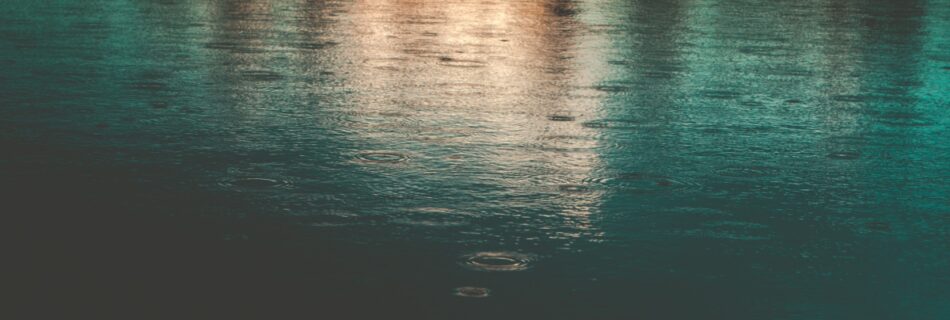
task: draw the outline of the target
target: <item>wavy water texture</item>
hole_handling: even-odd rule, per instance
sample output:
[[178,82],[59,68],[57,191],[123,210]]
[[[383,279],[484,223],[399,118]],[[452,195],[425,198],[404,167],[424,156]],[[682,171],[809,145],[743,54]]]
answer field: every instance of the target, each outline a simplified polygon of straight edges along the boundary
[[333,319],[948,319],[950,310],[950,129],[950,3],[946,0],[775,0],[155,0],[0,1],[0,198],[21,254],[7,260],[22,267],[24,305],[33,312],[127,310],[124,319],[166,310],[172,319],[200,307],[217,319],[226,313],[285,319],[284,312]]

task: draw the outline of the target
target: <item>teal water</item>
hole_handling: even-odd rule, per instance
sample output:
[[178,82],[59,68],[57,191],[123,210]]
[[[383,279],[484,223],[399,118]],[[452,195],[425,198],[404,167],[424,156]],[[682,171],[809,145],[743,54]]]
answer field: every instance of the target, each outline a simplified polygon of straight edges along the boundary
[[0,3],[0,183],[11,243],[17,305],[37,319],[54,314],[175,318],[245,316],[264,318],[398,319],[950,319],[950,17],[950,1],[825,0],[783,1],[719,0],[356,1],[255,0],[10,0]]

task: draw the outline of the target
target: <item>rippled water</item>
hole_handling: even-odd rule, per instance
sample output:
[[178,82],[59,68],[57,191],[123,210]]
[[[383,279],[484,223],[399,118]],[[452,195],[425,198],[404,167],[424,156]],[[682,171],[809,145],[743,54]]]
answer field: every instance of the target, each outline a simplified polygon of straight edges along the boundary
[[15,231],[22,304],[38,316],[47,312],[181,315],[187,309],[204,315],[249,314],[270,318],[304,314],[318,318],[659,319],[947,319],[950,313],[950,98],[950,2],[944,0],[868,1],[580,0],[570,1],[210,0],[11,0],[0,3],[0,181],[6,215]]

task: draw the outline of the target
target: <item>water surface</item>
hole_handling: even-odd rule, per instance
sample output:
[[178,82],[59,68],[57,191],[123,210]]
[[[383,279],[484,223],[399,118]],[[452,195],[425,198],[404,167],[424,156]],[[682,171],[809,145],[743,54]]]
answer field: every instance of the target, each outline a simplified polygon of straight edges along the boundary
[[950,314],[950,13],[947,0],[866,1],[582,0],[495,1],[125,0],[9,1],[0,3],[0,174],[5,216],[15,223],[24,303],[34,313],[153,315],[258,315],[269,318],[306,315],[317,318],[574,319],[946,319]]

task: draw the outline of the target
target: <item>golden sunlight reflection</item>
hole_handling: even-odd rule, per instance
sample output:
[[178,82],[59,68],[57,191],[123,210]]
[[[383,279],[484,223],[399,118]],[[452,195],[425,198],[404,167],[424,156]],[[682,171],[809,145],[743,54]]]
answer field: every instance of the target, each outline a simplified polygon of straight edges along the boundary
[[446,154],[418,154],[413,157],[442,157],[452,163],[452,171],[431,173],[461,179],[478,179],[501,188],[512,197],[496,205],[517,216],[522,199],[546,193],[548,208],[557,212],[566,228],[555,228],[547,237],[564,238],[567,244],[577,238],[597,236],[589,217],[600,196],[600,192],[583,184],[598,165],[596,136],[579,124],[597,113],[599,98],[576,94],[579,89],[592,87],[599,80],[584,72],[598,67],[590,64],[603,58],[572,56],[573,48],[583,45],[600,45],[601,39],[580,33],[574,3],[565,1],[503,2],[390,1],[357,1],[347,8],[351,19],[340,23],[354,36],[335,48],[335,53],[349,62],[341,70],[351,101],[344,110],[353,118],[351,131],[358,143],[395,151],[440,150]]

